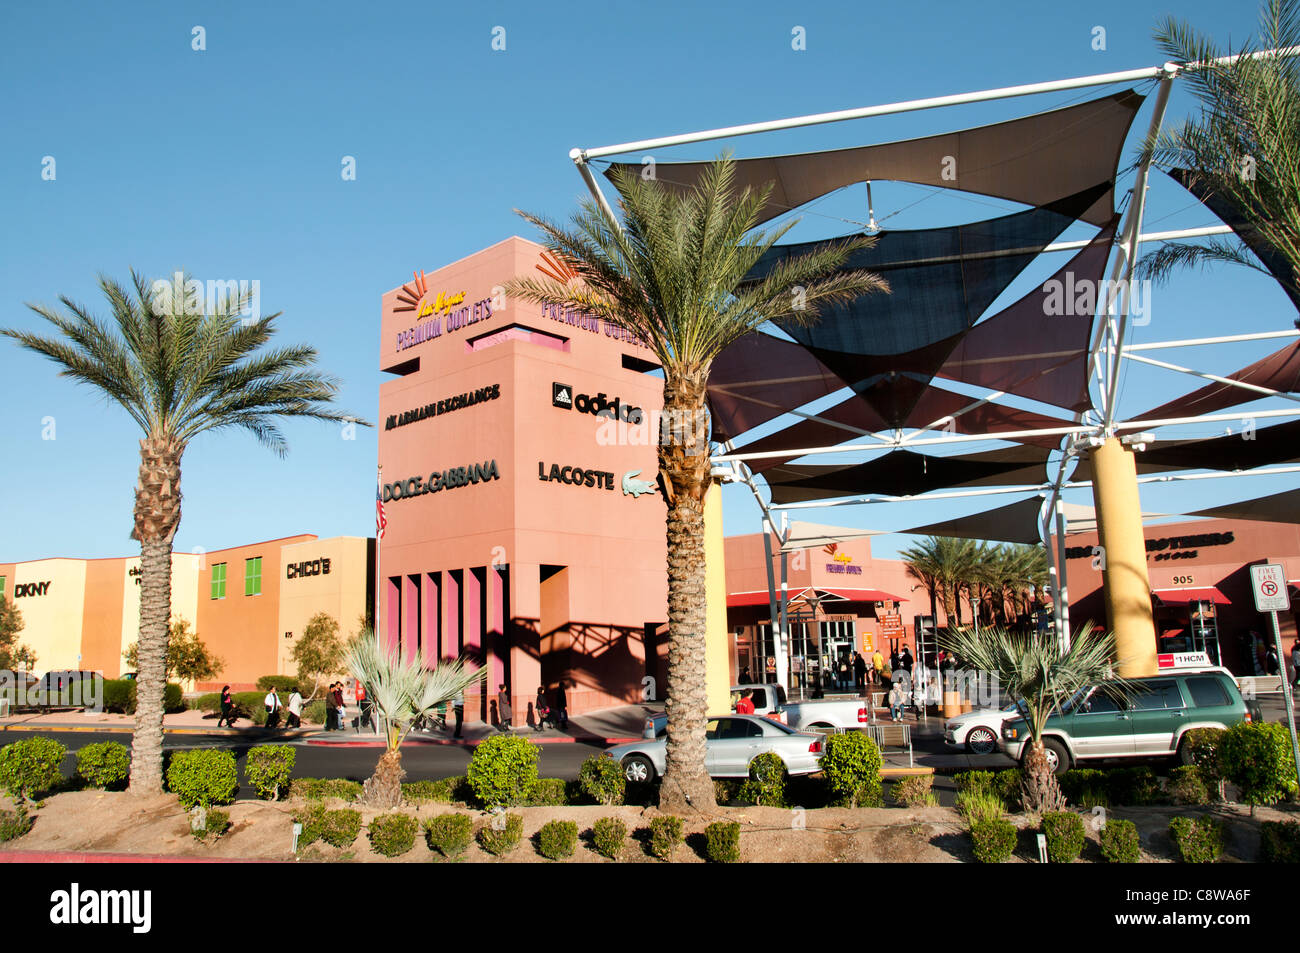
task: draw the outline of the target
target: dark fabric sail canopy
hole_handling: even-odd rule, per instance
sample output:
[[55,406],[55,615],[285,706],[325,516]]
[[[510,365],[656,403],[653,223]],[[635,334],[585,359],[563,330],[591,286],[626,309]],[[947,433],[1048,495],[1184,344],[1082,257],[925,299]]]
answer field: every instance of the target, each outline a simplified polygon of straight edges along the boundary
[[1256,429],[1253,434],[1237,433],[1219,437],[1153,444],[1138,456],[1139,465],[1159,465],[1181,469],[1248,470],[1265,465],[1300,460],[1300,419],[1289,422]]
[[[1191,393],[1161,405],[1135,418],[1137,420],[1152,420],[1208,414],[1225,408],[1260,399],[1266,399],[1267,395],[1226,384],[1214,382]],[[1286,393],[1300,392],[1300,341],[1296,341],[1230,375],[1220,375],[1230,379]]]
[[[1110,185],[1106,183],[1038,208],[961,226],[880,233],[874,246],[851,254],[845,268],[872,270],[889,280],[892,292],[863,295],[849,303],[828,308],[810,326],[781,321],[779,326],[871,405],[891,427],[901,427],[930,381],[980,316],[1017,276]],[[786,257],[799,256],[822,242],[775,246],[756,265],[750,275],[761,278]]]
[[767,470],[764,475],[772,494],[772,502],[779,504],[876,493],[889,496],[915,495],[947,487],[1042,484],[1046,477],[1045,467],[1050,451],[1046,448],[1010,447],[970,454],[940,457],[903,450],[896,450],[863,463],[835,466],[784,464]]
[[[737,160],[737,187],[760,188],[770,182],[774,187],[760,219],[764,222],[839,188],[863,181],[902,181],[999,197],[1037,207],[1114,177],[1130,125],[1144,98],[1130,89],[1090,101],[1005,122],[917,139],[831,151]],[[657,163],[654,169],[657,180],[683,190],[694,186],[709,164],[703,162]],[[1114,215],[1112,186],[1108,186],[1079,213],[1084,220],[1101,227]],[[641,173],[639,163],[613,163],[606,174],[620,167]]]
[[734,342],[719,354],[711,368],[707,393],[712,419],[713,439],[723,441],[744,433],[785,413],[844,387],[845,383],[800,345],[765,333],[753,333]]
[[1187,515],[1227,519],[1239,519],[1293,524],[1300,523],[1300,489],[1295,489],[1237,502],[1218,505],[1196,511]]

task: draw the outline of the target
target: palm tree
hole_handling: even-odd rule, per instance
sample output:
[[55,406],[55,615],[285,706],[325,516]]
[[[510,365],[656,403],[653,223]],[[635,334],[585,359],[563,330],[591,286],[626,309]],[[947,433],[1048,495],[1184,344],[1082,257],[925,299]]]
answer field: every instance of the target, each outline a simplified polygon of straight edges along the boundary
[[138,698],[129,790],[140,795],[161,794],[162,724],[168,625],[171,614],[171,548],[181,517],[181,460],[191,441],[204,432],[243,427],[280,457],[288,449],[277,420],[288,417],[369,424],[329,408],[339,389],[336,381],[316,370],[317,351],[307,345],[263,350],[273,336],[276,314],[254,319],[239,318],[250,303],[250,295],[225,294],[208,314],[184,294],[164,294],[133,270],[131,290],[102,275],[98,285],[110,304],[111,320],[100,319],[67,296],[60,296],[64,311],[40,305],[28,305],[60,333],[47,338],[28,331],[0,328],[0,334],[60,365],[60,375],[91,386],[124,409],[143,431],[132,535],[141,546]]
[[[1208,197],[1217,196],[1240,211],[1247,225],[1238,232],[1279,256],[1282,273],[1275,276],[1295,292],[1300,286],[1300,64],[1294,56],[1250,57],[1254,51],[1300,47],[1300,0],[1267,0],[1261,12],[1260,45],[1246,42],[1233,62],[1217,64],[1211,61],[1224,55],[1215,43],[1186,24],[1167,17],[1153,33],[1163,51],[1185,64],[1183,76],[1200,105],[1200,113],[1144,145],[1156,165],[1190,170],[1189,188]],[[1229,238],[1166,245],[1143,261],[1138,276],[1164,280],[1179,267],[1220,262],[1240,264],[1271,274],[1237,236]]]
[[1106,693],[1122,699],[1130,690],[1128,681],[1110,676],[1116,650],[1115,637],[1088,624],[1081,628],[1063,654],[1055,639],[997,629],[982,629],[978,635],[968,630],[952,629],[939,639],[942,647],[957,654],[976,670],[994,676],[1001,691],[1018,702],[1030,735],[1029,750],[1023,759],[1022,794],[1026,810],[1033,812],[1059,810],[1065,803],[1041,737],[1046,720],[1082,689],[1101,682]]
[[826,306],[888,288],[886,282],[871,273],[843,268],[850,254],[871,244],[865,236],[820,246],[808,254],[783,260],[759,280],[748,277],[760,259],[796,222],[766,232],[753,230],[772,188],[736,190],[734,162],[725,157],[712,164],[693,188],[678,192],[634,172],[618,171],[614,178],[623,220],[621,226],[590,200],[583,203],[567,228],[530,214],[519,213],[540,230],[548,250],[571,269],[578,281],[519,277],[507,283],[505,292],[532,302],[569,306],[596,316],[644,341],[664,368],[663,415],[658,450],[660,480],[667,504],[669,655],[667,698],[668,729],[665,776],[660,791],[660,806],[672,810],[705,809],[715,803],[713,785],[705,769],[706,686],[705,645],[704,499],[711,482],[706,389],[713,360],[727,346],[771,321],[807,324]]
[[[944,605],[947,628],[960,626],[960,591],[972,576],[977,550],[972,540],[931,536],[900,553],[908,567],[908,572],[941,599]],[[935,607],[932,600],[932,613]]]
[[415,724],[423,717],[485,677],[483,670],[468,670],[465,660],[445,661],[429,669],[420,649],[410,659],[403,659],[395,647],[381,647],[372,632],[363,632],[361,637],[349,644],[345,659],[346,668],[367,688],[367,696],[384,720],[386,729],[386,750],[379,760],[373,775],[364,783],[364,800],[373,807],[386,809],[398,806],[402,800],[401,781],[405,774],[401,760],[401,745]]

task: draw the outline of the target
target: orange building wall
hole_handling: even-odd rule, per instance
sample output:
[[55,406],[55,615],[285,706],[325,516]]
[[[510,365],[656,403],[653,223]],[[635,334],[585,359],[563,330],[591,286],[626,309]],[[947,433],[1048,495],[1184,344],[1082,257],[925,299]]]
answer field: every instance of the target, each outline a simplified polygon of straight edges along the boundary
[[123,627],[123,581],[125,560],[121,558],[87,560],[84,609],[81,630],[81,668],[85,670],[102,671],[105,677],[110,679],[119,677],[125,664],[121,654]]

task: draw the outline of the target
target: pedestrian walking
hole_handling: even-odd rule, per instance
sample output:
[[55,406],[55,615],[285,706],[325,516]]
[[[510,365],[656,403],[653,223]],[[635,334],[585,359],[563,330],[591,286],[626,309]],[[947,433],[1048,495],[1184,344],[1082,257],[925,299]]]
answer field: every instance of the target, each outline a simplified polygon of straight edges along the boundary
[[905,645],[902,650],[900,658],[901,667],[910,673],[912,671],[914,660],[909,648]]
[[850,671],[847,656],[841,655],[838,662],[837,673],[837,687],[842,690],[848,687],[850,676]]
[[463,690],[455,695],[453,701],[453,708],[455,719],[455,723],[454,738],[461,738],[465,704]]
[[879,685],[883,683],[883,678],[884,658],[879,648],[876,648],[873,653],[872,660],[873,672],[872,670],[873,683]]
[[544,730],[545,723],[550,716],[550,707],[546,698],[544,687],[539,686],[537,690],[534,707],[535,732],[540,732]]
[[272,687],[264,699],[264,703],[267,713],[266,728],[272,730],[278,727],[282,705],[276,689]]
[[295,685],[290,695],[288,706],[287,728],[297,728],[301,726],[301,715],[303,700],[299,688]]
[[755,713],[755,707],[748,691],[741,691],[735,707],[736,714],[749,714],[751,715]]
[[229,685],[225,685],[222,690],[220,701],[221,715],[217,723],[217,727],[221,727],[224,720],[227,727],[234,727],[234,723],[236,719],[235,710],[231,689]]
[[360,720],[358,728],[372,726],[372,719],[373,705],[370,701],[364,685],[358,680],[356,683],[356,699],[359,709]]
[[346,731],[346,708],[344,700],[343,683],[340,681],[335,684],[332,696],[332,700],[337,713],[336,718],[338,730],[342,731]]
[[1266,673],[1271,676],[1280,674],[1280,664],[1275,645],[1270,644],[1267,649],[1266,658]]
[[860,691],[865,687],[865,683],[867,668],[866,662],[856,650],[853,654],[853,667],[855,679],[855,688]]
[[500,682],[497,696],[499,729],[502,733],[511,731],[512,713],[512,706],[510,696],[505,684]]

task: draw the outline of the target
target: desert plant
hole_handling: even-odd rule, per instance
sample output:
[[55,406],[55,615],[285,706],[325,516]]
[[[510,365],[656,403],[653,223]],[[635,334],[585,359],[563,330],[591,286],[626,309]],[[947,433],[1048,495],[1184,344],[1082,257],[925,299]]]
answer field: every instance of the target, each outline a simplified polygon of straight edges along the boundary
[[787,771],[784,763],[779,756],[771,752],[765,752],[754,758],[750,765],[750,777],[742,786],[738,795],[740,799],[757,805],[779,807],[786,806],[785,792],[787,777]]
[[1300,863],[1300,823],[1292,820],[1282,822],[1263,822],[1260,826],[1260,861],[1272,863]]
[[358,782],[341,779],[295,778],[288,781],[289,798],[297,800],[321,800],[329,798],[335,798],[347,801],[356,801],[362,793],[362,785]]
[[21,805],[18,811],[0,810],[0,843],[16,839],[24,835],[31,829],[33,822],[32,818]]
[[627,827],[621,819],[614,817],[605,817],[596,821],[592,829],[592,844],[597,852],[608,859],[617,860],[621,854],[625,844],[627,835]]
[[1083,820],[1080,815],[1072,811],[1046,812],[1042,817],[1042,832],[1045,836],[1049,860],[1053,863],[1071,863],[1079,857],[1084,846],[1086,838]]
[[77,752],[76,761],[76,773],[88,786],[107,789],[123,786],[129,777],[130,755],[129,750],[122,744],[114,742],[103,742],[86,746]]
[[552,820],[543,825],[536,834],[537,851],[544,857],[551,860],[559,860],[572,856],[576,848],[578,832],[576,823],[571,821]]
[[446,813],[424,821],[426,841],[430,849],[450,858],[464,852],[468,848],[473,836],[473,821],[469,815],[457,813]]
[[1113,863],[1135,863],[1139,861],[1141,852],[1139,834],[1135,824],[1131,821],[1110,819],[1100,833],[1099,839],[1101,852],[1106,861]]
[[669,815],[663,815],[652,819],[650,826],[650,848],[653,855],[662,860],[670,860],[677,846],[683,841],[683,823],[680,817]]
[[523,819],[521,815],[512,813],[506,814],[499,813],[494,815],[486,825],[480,828],[476,836],[481,847],[488,852],[498,856],[504,855],[516,848],[522,837]]
[[232,803],[240,787],[234,755],[229,751],[213,749],[200,749],[172,753],[166,772],[168,790],[177,795],[182,805],[188,808]]
[[0,749],[0,787],[6,791],[16,800],[24,802],[51,790],[62,780],[61,765],[67,753],[64,745],[52,739],[41,737],[34,737],[15,742]]
[[891,795],[896,804],[911,807],[929,806],[938,802],[932,789],[933,779],[932,775],[919,775],[906,778],[894,785]]
[[824,752],[819,760],[829,792],[841,802],[856,807],[881,807],[882,795],[880,772],[882,761],[879,749],[873,741],[861,732],[854,731],[829,736],[824,743]]
[[391,813],[374,817],[367,828],[368,837],[373,850],[387,857],[397,857],[409,851],[414,845],[419,826],[415,818],[409,815],[400,813]]
[[1238,788],[1241,801],[1250,805],[1253,814],[1256,805],[1274,803],[1295,791],[1297,786],[1295,764],[1287,729],[1280,724],[1272,722],[1242,722],[1230,728],[1223,737],[1219,749],[1219,759],[1224,776]]
[[739,861],[739,845],[740,827],[739,823],[718,821],[710,824],[705,828],[705,853],[708,860],[717,863],[733,863]]
[[203,812],[203,823],[197,827],[191,827],[190,833],[195,839],[203,841],[214,840],[220,837],[228,830],[231,825],[229,812],[216,809],[210,809]]
[[537,776],[537,763],[539,748],[527,739],[511,735],[499,734],[486,739],[475,748],[466,773],[467,782],[477,799],[486,807],[508,806],[525,803]]
[[1003,818],[986,818],[973,821],[970,825],[970,830],[975,858],[982,863],[1002,863],[1011,858],[1016,846],[1018,833],[1014,823]]
[[332,846],[340,848],[349,846],[356,840],[361,828],[361,813],[354,809],[338,809],[340,810],[325,811],[321,817],[320,838]]
[[324,817],[326,810],[323,802],[313,800],[308,802],[302,809],[295,812],[293,816],[294,822],[302,826],[297,843],[299,850],[312,844],[320,839],[324,825]]
[[626,781],[620,765],[611,757],[605,754],[590,756],[584,761],[579,770],[579,783],[584,794],[594,800],[597,804],[608,805],[620,805],[624,803],[626,788]]
[[260,798],[272,800],[278,800],[282,791],[288,793],[290,785],[290,775],[294,766],[296,753],[293,747],[286,745],[253,746],[248,752],[245,765],[245,777],[254,787]]
[[1224,826],[1219,822],[1211,818],[1174,817],[1169,824],[1169,834],[1182,861],[1186,863],[1207,863],[1215,861],[1222,853],[1225,834]]
[[970,824],[980,820],[1002,819],[1006,811],[1006,805],[996,793],[977,788],[958,795],[956,799],[956,807]]

